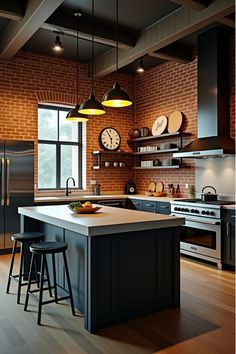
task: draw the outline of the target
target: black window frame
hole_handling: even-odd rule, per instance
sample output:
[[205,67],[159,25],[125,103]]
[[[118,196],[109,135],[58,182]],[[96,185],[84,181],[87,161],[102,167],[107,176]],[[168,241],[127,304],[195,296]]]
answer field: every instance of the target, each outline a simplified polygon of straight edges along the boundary
[[60,131],[59,124],[59,111],[63,111],[68,112],[72,109],[68,108],[59,106],[54,106],[39,104],[38,107],[38,112],[40,108],[50,110],[57,110],[57,140],[42,140],[38,139],[38,145],[43,144],[52,145],[56,146],[56,187],[54,188],[38,188],[39,191],[48,190],[63,190],[66,188],[64,187],[60,187],[61,183],[61,177],[60,173],[61,167],[61,146],[65,145],[74,146],[78,146],[78,187],[70,188],[73,189],[82,189],[82,167],[83,169],[82,162],[82,123],[80,122],[77,123],[78,127],[78,142],[62,141],[59,140]]

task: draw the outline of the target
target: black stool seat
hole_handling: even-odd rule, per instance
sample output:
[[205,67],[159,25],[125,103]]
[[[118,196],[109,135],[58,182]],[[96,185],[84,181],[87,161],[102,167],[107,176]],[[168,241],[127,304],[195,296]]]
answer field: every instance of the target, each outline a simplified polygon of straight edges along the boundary
[[30,247],[30,251],[33,252],[43,254],[48,254],[59,253],[65,251],[67,248],[67,244],[63,242],[44,242],[42,243],[36,243],[31,245]]
[[44,237],[44,233],[38,232],[25,232],[21,233],[17,233],[11,236],[12,241],[24,242],[37,241],[42,240]]
[[[13,242],[12,256],[11,261],[8,278],[6,293],[9,293],[10,288],[11,280],[18,282],[17,301],[18,305],[20,303],[21,287],[27,285],[27,282],[22,281],[27,280],[29,274],[27,270],[23,273],[23,268],[25,268],[25,258],[27,261],[27,255],[29,252],[29,246],[35,242],[39,243],[37,242],[43,241],[45,236],[44,233],[38,232],[24,232],[22,233],[17,233],[12,235],[11,238]],[[20,259],[19,274],[13,275],[14,260],[17,248],[18,241],[21,245],[21,252]],[[35,269],[34,274],[35,274],[36,282],[39,283],[37,270],[36,260],[34,265]],[[46,270],[48,274],[48,269],[46,269]]]

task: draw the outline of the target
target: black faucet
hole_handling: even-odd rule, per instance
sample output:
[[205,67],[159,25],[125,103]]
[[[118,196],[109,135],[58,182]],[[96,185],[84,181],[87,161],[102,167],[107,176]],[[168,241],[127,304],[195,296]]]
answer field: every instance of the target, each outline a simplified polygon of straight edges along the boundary
[[70,179],[73,181],[73,186],[75,186],[75,181],[73,177],[68,177],[66,180],[66,188],[65,195],[68,196],[69,194],[70,192],[71,194],[71,190],[68,189],[68,183]]

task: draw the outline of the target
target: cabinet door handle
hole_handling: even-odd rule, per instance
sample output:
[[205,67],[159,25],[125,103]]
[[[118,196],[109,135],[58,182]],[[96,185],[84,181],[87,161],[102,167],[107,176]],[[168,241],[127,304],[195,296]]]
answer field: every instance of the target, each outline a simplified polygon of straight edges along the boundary
[[227,236],[231,236],[230,233],[230,224],[228,221],[226,224],[227,234]]
[[6,205],[9,206],[10,204],[10,160],[8,159],[6,159],[7,173],[7,183],[6,187],[7,193],[7,201]]
[[5,205],[4,204],[4,199],[5,187],[4,183],[5,185],[5,175],[4,162],[4,158],[2,158],[1,161],[1,178],[2,176],[1,181],[1,206]]
[[153,205],[151,204],[145,204],[145,207],[153,207]]
[[231,215],[231,218],[236,218],[236,215]]
[[169,208],[169,206],[161,205],[158,207],[165,209]]

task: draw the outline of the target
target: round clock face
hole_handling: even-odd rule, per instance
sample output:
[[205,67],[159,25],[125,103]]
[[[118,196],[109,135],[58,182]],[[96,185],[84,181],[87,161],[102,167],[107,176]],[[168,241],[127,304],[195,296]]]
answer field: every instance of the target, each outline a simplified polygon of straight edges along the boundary
[[119,133],[115,129],[111,127],[106,127],[108,128],[103,129],[100,134],[99,137],[99,141],[101,146],[106,150],[116,150],[119,148],[121,140]]

